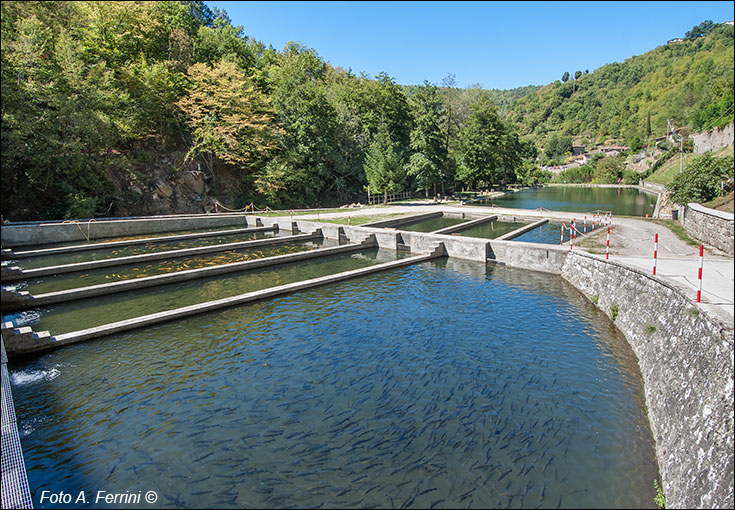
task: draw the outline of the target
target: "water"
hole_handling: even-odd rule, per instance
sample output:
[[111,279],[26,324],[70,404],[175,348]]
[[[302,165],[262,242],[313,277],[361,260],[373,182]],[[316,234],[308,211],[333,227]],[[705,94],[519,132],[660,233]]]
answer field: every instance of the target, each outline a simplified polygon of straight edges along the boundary
[[151,253],[192,248],[203,246],[210,246],[269,238],[276,236],[293,235],[289,232],[261,232],[249,234],[231,235],[188,239],[119,247],[115,248],[107,248],[90,251],[75,252],[19,259],[11,264],[25,269],[32,269],[50,266],[84,262]]
[[463,223],[468,220],[457,218],[444,217],[442,216],[404,225],[399,225],[395,227],[399,230],[422,232],[427,233]]
[[69,273],[38,278],[30,279],[14,285],[20,290],[28,290],[33,295],[119,281],[136,278],[176,272],[183,270],[189,270],[299,252],[340,245],[338,241],[326,239],[316,239],[311,241],[295,243],[287,243],[248,249],[223,251],[190,257],[175,258],[151,262],[144,265],[138,264],[129,264],[81,272]]
[[[550,244],[560,244],[561,232],[561,224],[549,222],[533,229],[513,239],[515,241]],[[568,241],[569,235],[568,231],[565,231],[566,236],[564,241]],[[581,224],[579,228],[581,232],[582,230]]]
[[653,507],[653,481],[658,475],[635,356],[607,317],[558,276],[450,260],[407,267],[223,311],[72,346],[9,364],[28,476],[37,509],[42,491],[93,492],[157,491],[158,501],[131,507],[403,507]]
[[357,269],[408,256],[402,252],[373,249],[367,249],[359,252],[334,255],[298,262],[283,264],[153,287],[46,306],[41,308],[3,316],[3,321],[12,321],[17,326],[27,325],[38,331],[48,331],[53,335],[75,331],[127,319],[237,295],[345,271]]
[[494,239],[524,226],[528,223],[520,222],[513,222],[493,221],[488,223],[484,223],[460,232],[463,237],[472,237],[490,239]]
[[[525,189],[515,193],[509,193],[501,197],[492,199],[492,203],[499,207],[530,209],[538,209],[542,206],[544,210],[557,211],[580,212],[590,215],[595,210],[612,211],[614,215],[641,216],[652,213],[656,205],[657,195],[645,192],[632,188],[594,188],[572,187],[545,187],[534,189]],[[479,203],[472,206],[491,206],[491,204]]]

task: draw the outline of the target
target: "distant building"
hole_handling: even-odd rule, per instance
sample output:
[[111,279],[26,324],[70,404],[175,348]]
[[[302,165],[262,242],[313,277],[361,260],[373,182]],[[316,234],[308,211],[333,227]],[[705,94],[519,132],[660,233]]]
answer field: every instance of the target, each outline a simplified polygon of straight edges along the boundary
[[678,43],[684,42],[684,39],[680,38],[675,38],[668,41],[667,40],[667,44]]
[[734,25],[735,22],[733,21],[727,21],[722,24],[729,25]]
[[572,145],[572,152],[573,156],[578,156],[584,153],[585,151],[586,146],[584,145]]

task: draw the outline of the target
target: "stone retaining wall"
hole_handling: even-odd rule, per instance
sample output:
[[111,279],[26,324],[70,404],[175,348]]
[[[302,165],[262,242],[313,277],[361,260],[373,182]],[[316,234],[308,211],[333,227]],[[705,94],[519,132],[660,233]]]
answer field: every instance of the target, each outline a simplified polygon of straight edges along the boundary
[[684,209],[681,221],[684,228],[688,235],[696,240],[721,250],[731,256],[735,256],[735,215],[728,213],[711,209],[695,203],[689,203]]
[[694,153],[698,154],[715,151],[733,144],[735,136],[735,131],[734,124],[730,123],[729,125],[709,131],[692,135],[694,142]]
[[617,306],[616,326],[623,332],[637,357],[643,378],[648,417],[656,444],[656,452],[668,508],[733,508],[733,329],[708,317],[690,300],[674,287],[661,280],[630,268],[585,254],[575,252],[567,257],[561,275],[589,298],[597,301],[597,306],[610,315],[613,305]]

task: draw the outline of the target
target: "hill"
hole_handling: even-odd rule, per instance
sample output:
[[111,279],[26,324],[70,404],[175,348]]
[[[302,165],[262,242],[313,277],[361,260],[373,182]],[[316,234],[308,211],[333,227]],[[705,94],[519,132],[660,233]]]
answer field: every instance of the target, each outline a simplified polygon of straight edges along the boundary
[[694,30],[684,39],[674,40],[642,55],[630,57],[621,63],[607,64],[588,74],[577,72],[577,79],[567,74],[565,82],[556,81],[516,101],[508,113],[508,118],[518,125],[519,135],[531,135],[542,146],[551,132],[570,137],[576,142],[586,144],[601,144],[612,139],[633,147],[642,143],[647,139],[666,135],[668,119],[677,127],[687,126],[696,131],[726,124],[733,119],[733,25],[724,24],[707,26],[706,35]]

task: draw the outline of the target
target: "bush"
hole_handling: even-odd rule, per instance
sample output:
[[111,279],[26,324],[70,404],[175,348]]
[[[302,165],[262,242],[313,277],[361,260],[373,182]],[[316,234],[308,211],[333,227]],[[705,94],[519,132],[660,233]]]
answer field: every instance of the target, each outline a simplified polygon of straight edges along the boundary
[[592,179],[594,168],[588,165],[583,165],[585,166],[570,168],[561,172],[554,178],[554,182],[577,183],[589,183]]
[[637,172],[633,170],[627,170],[623,172],[623,183],[629,185],[638,185],[641,175]]
[[613,184],[618,183],[618,179],[622,177],[623,173],[623,164],[620,158],[614,156],[610,156],[601,160],[596,164],[592,182],[599,184]]
[[735,171],[733,167],[734,163],[733,156],[717,158],[708,153],[693,159],[691,163],[687,165],[683,172],[676,176],[673,181],[668,187],[672,201],[678,204],[686,204],[690,202],[702,203],[724,195],[733,189],[733,184]]

